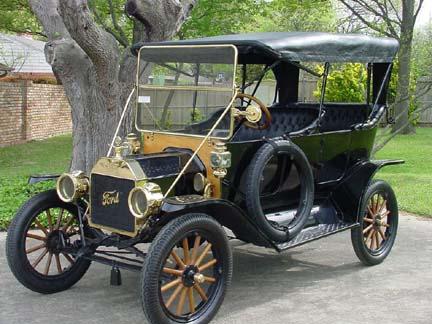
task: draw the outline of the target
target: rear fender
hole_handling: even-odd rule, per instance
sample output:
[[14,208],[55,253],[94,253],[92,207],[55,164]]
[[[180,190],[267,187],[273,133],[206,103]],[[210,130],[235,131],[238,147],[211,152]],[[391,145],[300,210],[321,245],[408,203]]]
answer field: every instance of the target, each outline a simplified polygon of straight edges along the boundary
[[390,165],[403,164],[404,160],[375,160],[369,161],[360,161],[347,171],[346,175],[331,193],[331,197],[343,215],[343,220],[349,222],[358,222],[358,218],[360,214],[360,210],[363,196],[374,176],[382,167]]
[[161,206],[161,213],[157,220],[155,225],[160,228],[173,219],[181,216],[187,213],[204,213],[214,218],[223,226],[227,227],[235,234],[237,238],[260,246],[275,247],[273,243],[260,230],[254,222],[237,206],[229,201],[221,199],[206,199],[201,196],[195,195],[187,196],[171,197],[166,199]]

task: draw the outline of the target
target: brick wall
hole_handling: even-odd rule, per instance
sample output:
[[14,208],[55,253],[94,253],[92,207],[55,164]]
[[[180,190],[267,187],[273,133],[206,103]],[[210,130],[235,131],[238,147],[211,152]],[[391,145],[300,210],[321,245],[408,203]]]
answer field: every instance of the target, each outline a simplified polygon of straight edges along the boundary
[[71,120],[70,107],[66,97],[62,86],[56,85],[34,84],[30,81],[25,81],[17,83],[0,82],[0,146],[6,146],[32,140],[42,139],[57,135],[70,133],[72,128]]
[[24,126],[24,119],[22,107],[23,105],[23,85],[15,83],[0,83],[0,146],[21,142],[25,141],[25,135],[23,134]]

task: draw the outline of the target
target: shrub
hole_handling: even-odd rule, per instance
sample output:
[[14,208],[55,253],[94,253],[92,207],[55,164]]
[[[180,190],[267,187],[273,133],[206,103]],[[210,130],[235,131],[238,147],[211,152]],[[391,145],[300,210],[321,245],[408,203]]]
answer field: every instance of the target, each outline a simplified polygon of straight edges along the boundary
[[53,181],[42,182],[32,185],[28,185],[26,177],[14,177],[12,178],[0,178],[0,230],[6,230],[15,214],[22,204],[37,193],[51,189],[55,187],[55,182]]
[[[366,101],[367,71],[364,64],[354,63],[348,63],[340,66],[338,65],[332,65],[327,81],[327,85],[325,95],[325,102],[353,102],[357,103]],[[321,95],[322,77],[318,83],[317,89],[314,93],[314,96],[319,99]],[[318,73],[324,73],[324,66],[318,66]]]

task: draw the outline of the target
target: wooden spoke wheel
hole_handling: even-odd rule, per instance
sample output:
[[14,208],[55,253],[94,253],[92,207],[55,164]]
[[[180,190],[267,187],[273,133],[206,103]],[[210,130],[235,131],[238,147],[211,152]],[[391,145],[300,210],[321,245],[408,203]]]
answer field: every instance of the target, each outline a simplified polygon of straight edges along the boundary
[[376,193],[370,197],[367,206],[367,210],[365,215],[363,219],[363,232],[365,245],[372,251],[376,251],[380,249],[385,243],[389,235],[388,231],[391,216],[388,207],[388,202],[386,198],[385,193]]
[[208,216],[200,214],[188,214],[172,221],[165,226],[157,236],[151,245],[144,264],[142,276],[143,280],[142,297],[144,311],[150,323],[198,323],[207,322],[214,316],[224,297],[226,287],[230,281],[232,269],[231,254],[226,236],[222,228],[215,220]]
[[6,249],[8,262],[15,277],[26,287],[39,293],[52,293],[67,289],[81,278],[89,267],[90,262],[84,259],[76,260],[71,252],[80,240],[76,206],[62,202],[58,197],[55,191],[51,190],[35,196],[25,203],[17,213],[9,228],[8,232]]
[[30,226],[25,234],[26,242],[25,241],[27,259],[33,268],[38,272],[46,276],[60,274],[69,269],[75,262],[75,258],[71,254],[64,251],[64,247],[72,245],[74,241],[80,238],[78,234],[79,233],[78,222],[75,215],[72,214],[67,210],[61,207],[54,207],[43,210],[35,216]]
[[[175,247],[171,250],[170,257],[167,259],[161,275],[161,285],[160,290],[164,305],[171,315],[181,317],[189,314],[193,314],[208,301],[210,295],[214,290],[212,286],[216,285],[219,278],[218,262],[212,251],[212,244],[198,233],[194,233],[190,236],[182,239],[180,251]],[[190,246],[189,241],[193,241],[193,246]]]
[[386,182],[382,181],[373,181],[365,193],[362,209],[363,213],[360,218],[360,227],[352,230],[352,240],[355,252],[362,262],[368,265],[373,265],[382,262],[389,253],[393,245],[396,235],[398,223],[398,212],[397,203],[394,192]]

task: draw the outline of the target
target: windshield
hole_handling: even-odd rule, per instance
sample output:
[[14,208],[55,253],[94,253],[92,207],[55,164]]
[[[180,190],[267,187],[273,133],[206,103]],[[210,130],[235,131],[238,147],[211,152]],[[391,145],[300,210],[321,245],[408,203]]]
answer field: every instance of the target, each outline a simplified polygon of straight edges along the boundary
[[[237,49],[230,45],[213,46],[184,46],[142,47],[139,53],[139,62],[137,80],[137,108],[136,125],[138,130],[157,132],[205,136],[221,116],[231,105],[235,91],[234,78],[237,56]],[[230,137],[232,126],[232,119],[228,111],[210,136],[224,138]]]

